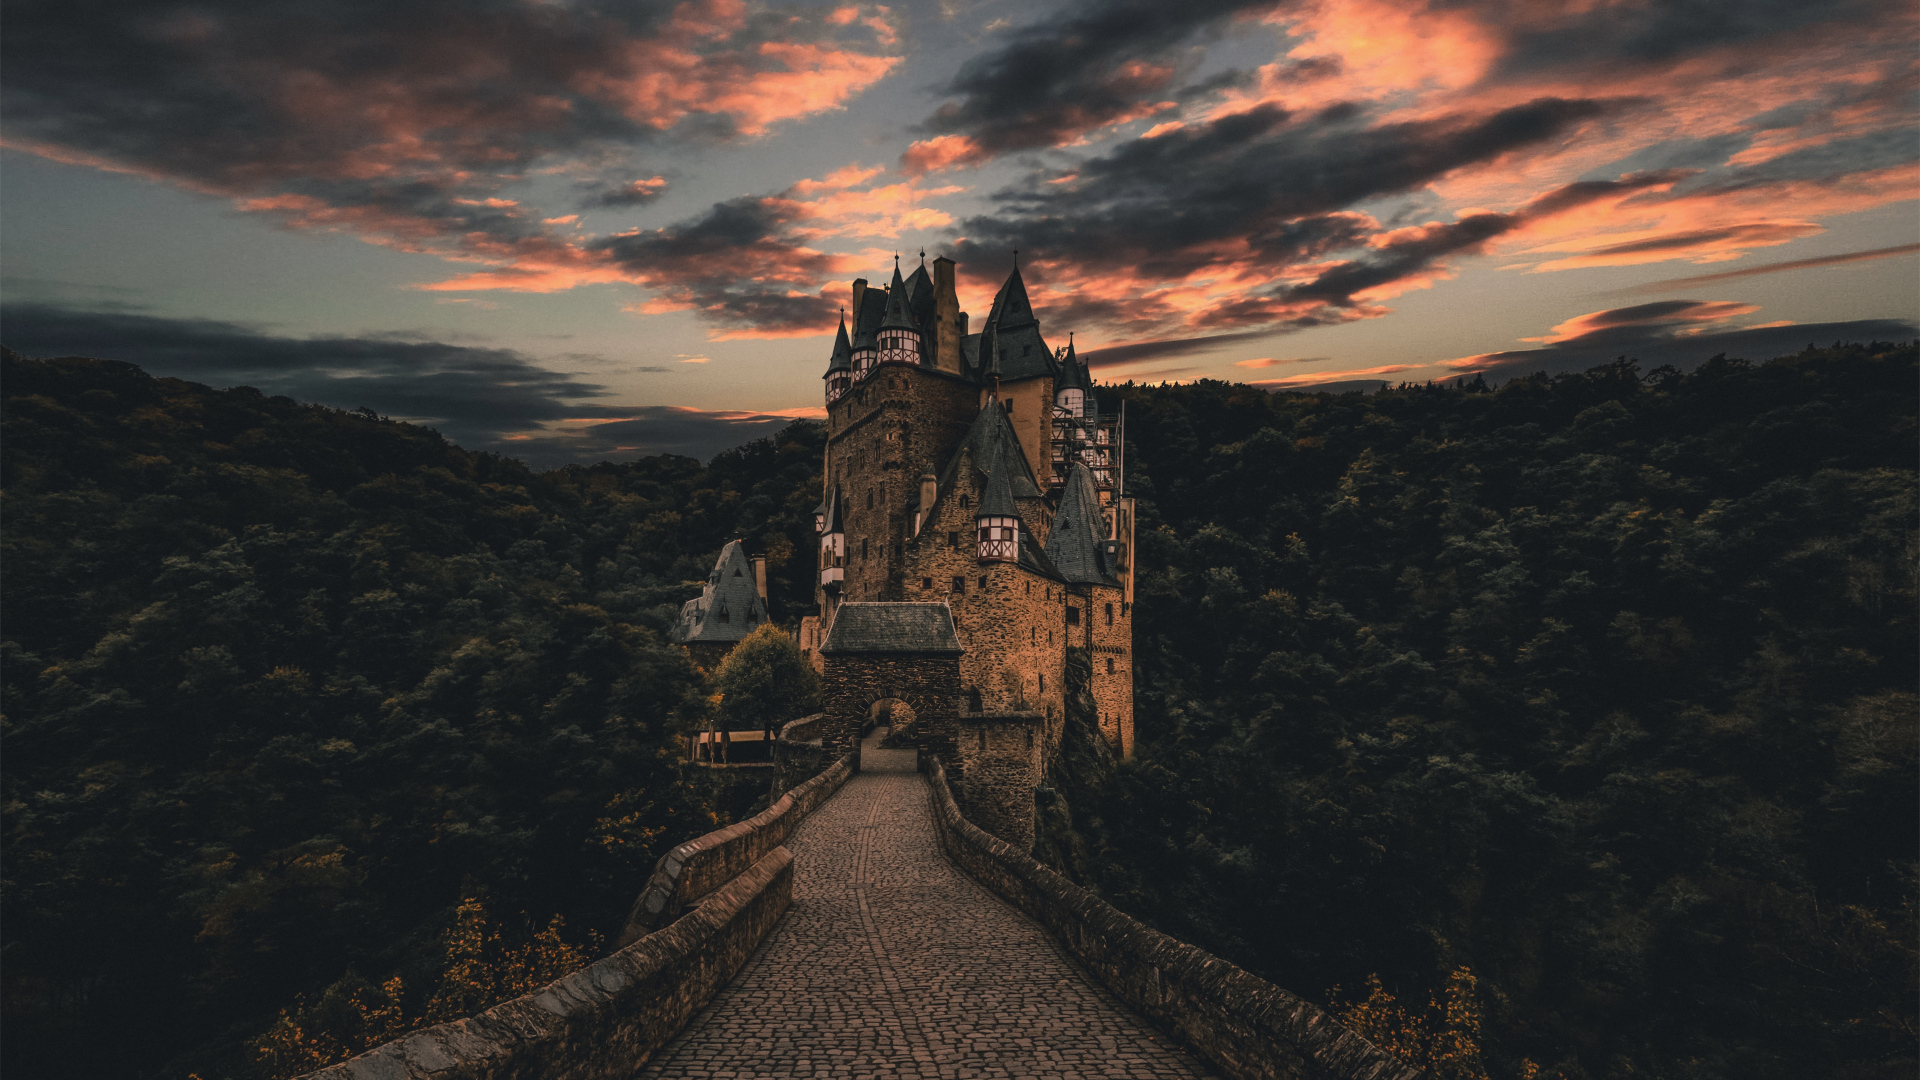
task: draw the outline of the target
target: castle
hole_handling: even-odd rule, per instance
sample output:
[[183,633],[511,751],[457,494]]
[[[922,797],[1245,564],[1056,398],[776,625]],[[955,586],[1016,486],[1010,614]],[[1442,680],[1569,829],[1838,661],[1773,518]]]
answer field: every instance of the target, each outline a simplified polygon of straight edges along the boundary
[[[1099,729],[1122,755],[1132,753],[1133,505],[1123,494],[1122,418],[1100,410],[1087,368],[1070,343],[1058,351],[1047,345],[1016,266],[975,333],[957,302],[954,262],[942,256],[903,279],[898,266],[884,291],[857,279],[851,287],[851,330],[844,314],[824,376],[828,431],[823,498],[814,518],[820,541],[818,615],[802,620],[801,645],[818,658],[835,653],[837,628],[847,613],[874,605],[943,605],[959,649],[959,714],[1037,712],[1044,720],[1046,758],[1050,760],[1064,729],[1068,650],[1086,650]],[[909,612],[861,611],[857,623],[877,626]],[[844,649],[860,637],[851,623],[838,642]]]

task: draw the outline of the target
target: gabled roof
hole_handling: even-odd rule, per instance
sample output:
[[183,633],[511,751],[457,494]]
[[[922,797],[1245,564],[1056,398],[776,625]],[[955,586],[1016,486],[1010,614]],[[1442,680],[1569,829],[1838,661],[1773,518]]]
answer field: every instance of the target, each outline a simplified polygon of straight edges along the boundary
[[710,642],[735,642],[743,639],[769,618],[765,605],[760,599],[754,570],[741,541],[735,540],[723,547],[700,596],[683,604],[680,617],[670,632],[670,639],[677,643]]
[[907,602],[845,602],[836,609],[829,634],[819,651],[824,655],[859,653],[926,653],[959,654],[965,651],[957,640],[950,608],[941,603]]
[[1006,476],[1012,498],[1038,497],[1041,493],[1017,436],[1002,406],[995,401],[983,407],[940,475],[939,490],[942,497],[950,490],[956,478],[963,453],[970,450],[975,469],[988,479],[998,472]]
[[1083,463],[1075,462],[1069,467],[1067,478],[1045,551],[1068,582],[1118,585],[1105,561],[1102,547],[1104,519],[1091,474]]

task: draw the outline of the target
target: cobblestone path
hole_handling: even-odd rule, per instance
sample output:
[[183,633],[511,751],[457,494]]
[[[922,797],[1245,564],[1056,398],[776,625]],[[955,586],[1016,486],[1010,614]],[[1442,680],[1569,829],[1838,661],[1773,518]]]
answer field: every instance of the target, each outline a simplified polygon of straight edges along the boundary
[[796,866],[793,905],[736,978],[639,1074],[644,1077],[715,1079],[756,1076],[854,1080],[871,1077],[998,1080],[1002,1078],[1203,1077],[1209,1073],[1077,969],[1038,927],[944,859],[933,830],[930,788],[913,769],[913,751],[881,751],[871,738],[863,752],[864,769],[802,823],[788,843]]

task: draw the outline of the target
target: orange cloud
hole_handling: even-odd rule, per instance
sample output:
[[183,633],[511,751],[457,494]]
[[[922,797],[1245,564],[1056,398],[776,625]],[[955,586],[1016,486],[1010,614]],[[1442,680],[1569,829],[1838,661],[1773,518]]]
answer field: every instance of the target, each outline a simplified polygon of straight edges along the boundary
[[1519,340],[1548,344],[1557,344],[1600,331],[1627,327],[1672,326],[1689,323],[1705,323],[1721,321],[1760,310],[1758,305],[1730,301],[1716,302],[1670,301],[1587,313],[1554,326],[1548,335]]
[[932,139],[916,141],[903,153],[900,163],[901,171],[911,177],[963,166],[979,164],[991,158],[991,154],[972,139],[963,135],[944,135]]

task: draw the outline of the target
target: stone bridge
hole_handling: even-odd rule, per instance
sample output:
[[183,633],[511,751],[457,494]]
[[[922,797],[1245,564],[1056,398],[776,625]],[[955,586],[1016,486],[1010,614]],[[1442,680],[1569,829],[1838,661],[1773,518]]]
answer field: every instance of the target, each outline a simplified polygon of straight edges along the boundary
[[[882,749],[883,729],[755,818],[683,845],[663,859],[612,955],[545,989],[466,1020],[425,1029],[313,1075],[314,1079],[638,1077],[713,1080],[759,1076],[826,1079],[1055,1077],[1413,1080],[1424,1076],[1344,1029],[1310,1003],[1127,917],[964,818],[938,757],[916,767],[917,751]],[[805,746],[809,721],[789,725],[781,740]]]

